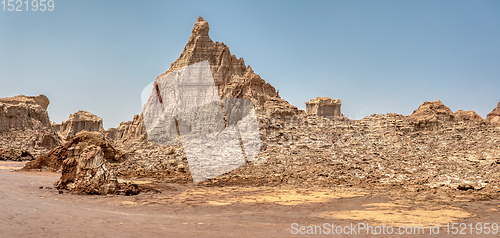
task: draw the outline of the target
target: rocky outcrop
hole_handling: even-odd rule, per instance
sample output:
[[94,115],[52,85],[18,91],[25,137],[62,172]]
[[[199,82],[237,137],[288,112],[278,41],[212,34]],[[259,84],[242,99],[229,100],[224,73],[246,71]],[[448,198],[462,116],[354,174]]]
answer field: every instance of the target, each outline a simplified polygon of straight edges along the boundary
[[74,156],[78,156],[86,147],[93,145],[101,147],[105,154],[105,158],[109,160],[123,160],[123,156],[120,152],[113,148],[111,144],[107,141],[102,133],[82,131],[67,142],[57,147],[45,154],[37,158],[34,161],[28,162],[24,168],[26,170],[58,171],[61,169],[63,161]]
[[57,189],[65,189],[78,194],[105,194],[122,193],[130,195],[139,193],[137,186],[125,183],[119,183],[115,175],[114,168],[109,164],[123,162],[126,158],[121,152],[113,148],[111,144],[107,141],[102,133],[83,131],[79,133],[68,142],[39,157],[35,160],[27,163],[23,170],[52,171],[61,171],[62,175],[56,185]]
[[318,97],[314,99],[312,99],[308,102],[304,103],[306,104],[306,113],[309,115],[314,115],[326,117],[337,117],[341,116],[341,103],[340,99],[333,99],[326,97]]
[[500,101],[497,105],[497,106],[493,111],[488,114],[486,120],[492,123],[499,124],[500,124]]
[[106,138],[110,140],[115,142],[138,141],[147,141],[147,135],[142,113],[139,115],[135,115],[132,121],[128,121],[120,123],[120,125],[116,128],[111,128],[105,131]]
[[484,122],[484,119],[474,111],[467,111],[459,110],[454,113],[454,115],[457,120],[468,121]]
[[407,119],[410,123],[410,124],[414,126],[416,130],[425,129],[434,129],[441,125],[444,122],[454,120],[455,116],[451,110],[451,109],[444,105],[439,99],[435,101],[427,101],[420,105],[418,109],[414,111],[412,115],[408,116]]
[[[157,77],[157,81],[163,78],[170,73],[185,67],[204,61],[208,61],[215,85],[220,98],[243,98],[251,100],[255,107],[258,115],[265,114],[270,117],[277,118],[302,113],[302,111],[280,98],[274,87],[264,81],[259,75],[255,73],[251,67],[246,65],[243,59],[232,55],[227,45],[220,42],[213,42],[209,36],[209,24],[200,16],[192,29],[192,34],[178,59],[172,63],[169,69],[164,73]],[[119,127],[108,129],[105,133],[107,137],[112,141],[147,141],[147,136],[146,129],[142,112],[141,115],[137,116],[131,121],[121,123]],[[160,102],[165,100],[161,98],[168,96],[159,94],[160,90],[156,81],[155,86],[156,92],[152,95],[158,95]]]
[[46,109],[49,102],[46,96],[42,95],[36,97],[20,95],[15,97],[5,98],[0,98],[0,132],[6,132],[15,130],[19,131],[30,130],[45,130],[50,128],[50,121]]
[[209,62],[214,80],[217,87],[220,98],[244,98],[252,100],[255,106],[262,109],[266,101],[272,99],[282,104],[289,104],[283,108],[288,108],[293,113],[298,113],[298,109],[280,98],[274,87],[267,83],[257,74],[253,71],[251,67],[246,65],[243,59],[232,55],[227,45],[220,42],[213,42],[209,36],[209,24],[200,16],[192,29],[192,33],[183,51],[177,60],[171,64],[170,69],[158,77],[159,78],[178,69],[200,62],[207,60]]
[[26,161],[30,160],[30,161],[34,159],[32,155],[28,152],[20,149],[4,148],[1,148],[0,146],[0,160],[19,161]]
[[104,131],[102,122],[102,118],[99,117],[91,113],[86,111],[81,110],[77,112],[70,115],[67,121],[63,121],[60,125],[56,123],[53,123],[52,126],[54,129],[58,131],[63,139],[68,140],[70,139],[78,133],[83,130],[91,132],[102,132]]
[[[5,98],[0,98],[0,143],[4,148],[21,150],[36,156],[40,155],[61,144],[61,139],[52,129],[48,115],[46,110],[49,104],[48,98],[44,95],[34,96],[28,96],[21,95],[13,97]],[[26,159],[31,157],[22,157]]]

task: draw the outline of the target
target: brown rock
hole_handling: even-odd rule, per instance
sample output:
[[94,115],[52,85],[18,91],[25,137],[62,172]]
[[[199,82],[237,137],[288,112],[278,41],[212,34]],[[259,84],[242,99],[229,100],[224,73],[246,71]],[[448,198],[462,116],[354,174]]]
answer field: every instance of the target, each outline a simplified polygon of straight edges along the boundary
[[56,124],[52,124],[53,129],[59,129],[58,131],[65,140],[69,140],[78,133],[83,130],[91,132],[103,132],[102,118],[99,117],[89,112],[81,110],[77,112],[70,115],[67,121],[63,121],[60,125]]
[[418,109],[414,111],[412,115],[408,116],[407,119],[417,130],[422,129],[432,129],[437,127],[444,122],[454,120],[455,117],[452,111],[439,100],[430,102],[430,101],[425,102],[421,105],[420,105]]
[[0,143],[4,147],[24,151],[36,156],[40,155],[61,144],[61,139],[52,128],[50,122],[46,108],[48,107],[49,101],[46,96],[42,95],[38,96],[28,96],[20,95],[14,97],[4,98],[0,98]]
[[[208,60],[220,98],[243,98],[250,99],[256,108],[257,112],[279,117],[298,114],[302,111],[280,98],[274,87],[264,81],[259,75],[254,72],[250,66],[246,66],[242,58],[238,58],[230,53],[228,46],[220,42],[213,42],[209,36],[209,24],[200,16],[192,29],[192,34],[178,59],[172,63],[170,67],[165,73],[158,76],[157,79],[162,77],[178,69],[200,62]],[[107,137],[112,141],[147,141],[147,135],[142,114],[136,117],[131,121],[121,123],[119,127],[108,129],[105,133]],[[156,95],[159,90],[155,83]]]
[[110,194],[115,193],[118,189],[118,182],[113,170],[109,169],[107,163],[118,162],[120,158],[115,156],[106,156],[105,154],[110,152],[104,150],[101,146],[91,145],[82,145],[83,149],[79,143],[76,147],[72,147],[69,149],[73,149],[73,154],[67,153],[67,157],[62,164],[62,176],[56,184],[57,189],[68,189],[74,193],[93,194]]
[[41,95],[37,97],[20,95],[15,97],[5,98],[0,98],[0,132],[5,132],[15,130],[45,130],[50,128],[50,121],[46,109],[48,105],[48,100],[45,96]]
[[[209,62],[218,91],[221,98],[244,98],[251,99],[254,104],[258,107],[263,106],[265,102],[271,98],[279,99],[282,104],[289,104],[280,98],[274,87],[264,81],[259,75],[254,72],[250,66],[246,66],[243,59],[231,54],[229,48],[224,43],[212,41],[209,36],[209,27],[208,22],[201,17],[199,17],[193,28],[192,33],[183,51],[177,60],[171,64],[170,69],[159,77],[186,66],[206,60]],[[299,112],[295,108],[293,112]],[[293,106],[289,108],[293,109]]]
[[459,110],[454,113],[455,118],[465,121],[472,121],[483,122],[484,120],[483,118],[474,111],[467,111]]
[[492,123],[499,124],[500,124],[500,101],[497,105],[497,106],[493,111],[488,114],[486,120]]
[[18,161],[22,161],[33,160],[34,158],[28,151],[20,150],[22,149],[2,148],[0,146],[0,160]]
[[113,148],[111,144],[107,141],[102,133],[82,131],[74,137],[64,144],[57,147],[45,154],[26,164],[23,170],[43,170],[58,171],[60,170],[64,160],[80,154],[87,146],[93,145],[101,147],[106,160],[115,161],[124,159],[122,153]]
[[106,138],[112,141],[118,142],[131,141],[147,141],[147,135],[142,114],[138,115],[135,115],[132,121],[128,121],[120,123],[120,125],[116,128],[111,128],[105,131]]
[[306,113],[309,115],[315,115],[327,117],[336,117],[341,116],[341,101],[338,99],[333,99],[326,97],[318,97],[314,99],[312,99],[308,102],[304,103],[306,104]]

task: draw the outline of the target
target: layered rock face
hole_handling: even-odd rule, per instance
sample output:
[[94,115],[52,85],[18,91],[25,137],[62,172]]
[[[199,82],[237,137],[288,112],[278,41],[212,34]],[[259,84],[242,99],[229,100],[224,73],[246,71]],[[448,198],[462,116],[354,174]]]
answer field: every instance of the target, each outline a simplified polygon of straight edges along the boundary
[[6,132],[16,130],[44,130],[50,127],[50,121],[46,110],[49,103],[49,101],[46,96],[42,95],[36,97],[20,95],[15,97],[5,98],[0,98],[0,132]]
[[[303,112],[279,97],[277,92],[274,87],[264,81],[259,75],[254,72],[250,66],[245,65],[244,60],[231,54],[228,46],[220,42],[213,42],[209,36],[209,23],[199,16],[192,30],[192,34],[178,59],[172,63],[169,69],[164,73],[157,77],[157,81],[166,77],[166,75],[182,68],[205,61],[209,62],[210,68],[219,98],[243,98],[251,100],[259,117],[263,116],[277,118],[299,114]],[[107,137],[113,141],[143,141],[147,140],[147,135],[142,113],[139,117],[135,116],[133,120],[122,123],[119,127],[109,129],[105,132]],[[158,92],[163,89],[155,88]],[[169,95],[163,95],[164,98]],[[154,87],[158,87],[156,83]]]
[[120,125],[116,128],[111,128],[105,131],[106,138],[112,141],[117,142],[125,142],[130,140],[133,141],[147,141],[147,135],[142,113],[139,115],[135,115],[132,121],[128,121],[120,123]]
[[341,101],[338,99],[333,99],[326,97],[318,97],[314,99],[312,99],[308,102],[304,103],[306,104],[306,113],[309,115],[314,115],[326,117],[337,117],[341,116]]
[[497,106],[492,112],[488,114],[486,120],[492,123],[499,124],[500,124],[500,101],[497,105]]
[[49,104],[48,98],[44,95],[34,96],[28,96],[20,95],[15,97],[5,98],[0,98],[0,143],[4,149],[19,149],[27,152],[35,156],[45,153],[61,143],[61,139],[52,129],[48,115],[46,110]]
[[58,131],[63,139],[68,140],[74,136],[81,131],[85,130],[91,132],[103,132],[102,118],[99,117],[89,112],[81,110],[77,112],[70,115],[67,121],[63,121],[60,125],[58,124],[52,124],[53,128]]
[[200,62],[207,60],[209,62],[214,80],[217,87],[220,98],[244,98],[252,100],[255,106],[260,108],[264,106],[265,102],[271,99],[277,101],[288,110],[297,112],[296,108],[280,98],[274,87],[264,81],[259,75],[254,72],[250,66],[246,66],[244,60],[233,55],[225,44],[220,42],[213,42],[209,36],[209,27],[208,22],[201,17],[199,17],[192,30],[192,34],[179,58],[171,64],[170,69],[158,77],[159,78],[178,69]]

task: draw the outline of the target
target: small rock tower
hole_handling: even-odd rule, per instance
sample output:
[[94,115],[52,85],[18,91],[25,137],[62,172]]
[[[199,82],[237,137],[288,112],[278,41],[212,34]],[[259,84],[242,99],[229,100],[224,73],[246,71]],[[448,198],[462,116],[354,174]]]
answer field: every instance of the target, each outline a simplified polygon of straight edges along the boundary
[[333,99],[326,97],[318,97],[314,99],[312,99],[308,102],[304,103],[306,104],[306,113],[309,115],[316,115],[326,117],[336,117],[341,116],[341,103],[340,99]]

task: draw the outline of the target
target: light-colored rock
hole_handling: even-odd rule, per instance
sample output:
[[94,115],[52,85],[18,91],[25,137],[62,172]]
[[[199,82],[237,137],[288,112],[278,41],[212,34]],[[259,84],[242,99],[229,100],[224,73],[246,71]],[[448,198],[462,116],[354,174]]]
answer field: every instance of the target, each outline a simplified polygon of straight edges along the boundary
[[34,156],[40,155],[61,144],[61,139],[52,129],[46,108],[48,107],[49,101],[45,95],[35,96],[29,96],[19,95],[14,97],[0,98],[0,144],[5,148],[16,149],[28,152]]
[[341,116],[341,103],[340,99],[333,99],[326,97],[318,97],[314,99],[312,99],[308,102],[304,103],[306,104],[306,113],[309,115],[314,115],[326,117],[337,117]]
[[78,133],[83,130],[91,132],[102,132],[104,131],[102,123],[102,118],[99,117],[89,112],[81,110],[77,112],[70,115],[67,121],[63,121],[60,125],[57,124],[53,124],[53,128],[55,129],[59,128],[59,132],[62,137],[66,140],[70,139]]
[[43,100],[47,98],[42,95],[36,97],[20,95],[15,97],[5,98],[0,98],[0,132],[5,132],[15,130],[21,131],[30,130],[44,130],[50,128],[50,121],[46,109],[48,105],[48,100]]

